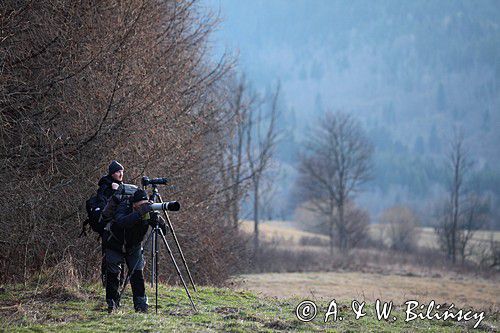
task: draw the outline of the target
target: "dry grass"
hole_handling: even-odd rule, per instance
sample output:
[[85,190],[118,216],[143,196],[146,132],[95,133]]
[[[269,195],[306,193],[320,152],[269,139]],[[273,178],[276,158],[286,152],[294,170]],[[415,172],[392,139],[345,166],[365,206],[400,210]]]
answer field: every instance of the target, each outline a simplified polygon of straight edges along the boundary
[[408,276],[350,272],[312,272],[310,273],[271,273],[242,275],[236,281],[241,282],[240,287],[268,296],[279,297],[287,297],[297,296],[301,298],[306,298],[349,301],[353,300],[373,302],[377,299],[385,301],[393,301],[397,304],[403,304],[406,300],[415,299],[422,303],[434,300],[439,303],[453,303],[457,306],[485,310],[490,313],[499,311],[500,289],[498,285],[498,279],[489,280],[476,278],[432,277]]
[[[291,221],[262,221],[259,226],[260,234],[262,240],[272,243],[278,248],[297,251],[314,251],[325,252],[329,241],[328,236],[300,230],[300,225]],[[474,247],[474,253],[480,253],[483,251],[488,251],[490,241],[492,236],[494,241],[500,242],[500,231],[488,231],[482,230],[476,232],[469,245]],[[417,246],[423,249],[438,249],[439,247],[435,233],[433,228],[429,227],[418,228],[419,233]],[[376,224],[371,224],[369,230],[370,238],[376,242],[380,242],[388,244],[387,235],[384,231],[384,225]],[[240,229],[249,234],[253,232],[253,221],[243,221]],[[317,239],[316,245],[306,241]],[[473,256],[471,259],[478,259]]]
[[[269,296],[284,298],[296,296],[302,298],[350,301],[355,299],[362,301],[373,302],[377,299],[403,304],[406,300],[415,299],[422,303],[433,300],[439,303],[453,303],[459,307],[479,309],[498,314],[500,297],[500,275],[493,271],[482,274],[477,269],[468,267],[450,267],[437,249],[436,239],[431,228],[421,228],[420,251],[413,253],[403,253],[373,248],[354,249],[346,259],[349,265],[334,264],[336,259],[328,256],[327,246],[301,245],[306,237],[319,237],[326,242],[329,237],[299,230],[292,222],[263,222],[260,226],[262,239],[273,243],[275,249],[282,249],[297,255],[307,252],[312,256],[308,262],[302,261],[300,265],[306,270],[313,268],[312,272],[294,272],[283,270],[279,273],[245,274],[234,279],[241,288],[248,289]],[[488,241],[491,233],[482,231],[475,234],[474,242]],[[253,223],[246,221],[242,223],[242,230],[250,233],[253,229]],[[376,238],[380,234],[380,226],[373,225],[371,229],[372,237]],[[494,236],[496,240],[500,240],[500,232],[496,232]],[[295,258],[289,254],[290,261]]]
[[[418,239],[418,246],[422,247],[433,248],[438,248],[438,244],[436,235],[433,228],[429,227],[423,227],[418,229],[420,233]],[[475,233],[471,241],[475,245],[482,243],[488,243],[490,240],[492,236],[494,241],[500,241],[500,231],[492,231],[480,230]],[[385,225],[377,224],[371,224],[370,227],[370,236],[377,240],[386,239],[384,231]]]
[[[259,225],[260,234],[263,240],[279,243],[282,246],[299,246],[301,238],[305,237],[314,238],[318,237],[327,243],[329,239],[327,236],[301,230],[298,228],[299,226],[293,222],[289,221],[262,221]],[[247,233],[253,233],[253,221],[243,221],[240,225],[241,230]]]
[[[275,240],[279,240],[283,241],[282,245],[299,245],[301,237],[318,237],[328,242],[328,236],[300,230],[299,225],[291,221],[262,221],[259,226],[263,239],[270,241]],[[438,248],[437,239],[433,228],[429,227],[418,228],[420,234],[418,244],[419,247]],[[476,232],[472,240],[474,243],[489,242],[492,235],[494,241],[500,241],[500,231],[488,231],[482,230]],[[384,225],[378,224],[372,224],[370,227],[370,236],[377,240],[385,239]],[[241,230],[249,233],[253,232],[253,221],[243,221],[241,224]]]

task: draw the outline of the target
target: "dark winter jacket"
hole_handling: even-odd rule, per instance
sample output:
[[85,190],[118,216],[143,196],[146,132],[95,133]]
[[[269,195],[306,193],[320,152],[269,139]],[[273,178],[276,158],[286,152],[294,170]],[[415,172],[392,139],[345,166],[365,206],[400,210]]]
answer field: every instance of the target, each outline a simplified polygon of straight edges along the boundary
[[[100,210],[100,216],[98,215],[96,216],[95,221],[90,223],[92,229],[98,233],[103,239],[103,245],[104,247],[105,233],[105,227],[107,222],[104,218],[103,214],[106,209],[108,201],[113,201],[108,199],[112,197],[118,192],[112,188],[112,183],[116,183],[122,186],[122,182],[115,181],[110,175],[101,177],[98,183],[97,197],[97,201],[96,205]],[[112,215],[111,211],[108,215]]]
[[117,251],[122,251],[134,248],[140,246],[148,230],[150,223],[156,218],[160,219],[159,223],[165,233],[164,221],[154,212],[149,213],[151,219],[147,220],[142,220],[142,216],[137,212],[133,210],[132,205],[128,200],[124,200],[119,204],[115,215],[115,219],[111,226],[111,235],[108,239],[106,246]]
[[99,207],[105,207],[106,204],[108,200],[115,192],[112,188],[111,184],[113,183],[122,184],[122,182],[119,182],[113,179],[110,175],[102,176],[98,183],[99,189],[98,187],[97,195],[99,202]]
[[122,183],[118,189],[114,192],[110,199],[108,199],[107,203],[102,212],[102,219],[104,224],[106,224],[114,219],[118,208],[120,203],[129,199],[138,188],[136,185]]

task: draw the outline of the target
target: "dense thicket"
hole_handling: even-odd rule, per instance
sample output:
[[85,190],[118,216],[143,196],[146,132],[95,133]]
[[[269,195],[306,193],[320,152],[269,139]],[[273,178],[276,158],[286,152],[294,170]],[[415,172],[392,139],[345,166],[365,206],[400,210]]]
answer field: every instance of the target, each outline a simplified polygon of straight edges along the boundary
[[[94,237],[78,238],[81,222],[85,218],[84,202],[96,189],[96,183],[113,158],[125,165],[125,182],[138,184],[142,175],[171,177],[176,189],[161,189],[165,199],[181,201],[182,211],[172,216],[189,265],[197,283],[220,283],[235,268],[236,238],[232,231],[222,229],[223,207],[217,204],[222,189],[218,183],[217,149],[227,128],[226,115],[219,107],[224,91],[221,79],[229,67],[223,60],[217,64],[210,63],[206,53],[208,36],[213,26],[213,21],[200,13],[194,1],[117,0],[103,1],[92,0],[86,1],[57,0],[23,1],[5,0],[0,3],[0,179],[3,191],[0,215],[0,281],[22,280],[62,262],[66,264],[72,262],[77,272],[85,277],[96,276],[100,254],[99,244]],[[166,258],[159,274],[165,279],[176,277]]]

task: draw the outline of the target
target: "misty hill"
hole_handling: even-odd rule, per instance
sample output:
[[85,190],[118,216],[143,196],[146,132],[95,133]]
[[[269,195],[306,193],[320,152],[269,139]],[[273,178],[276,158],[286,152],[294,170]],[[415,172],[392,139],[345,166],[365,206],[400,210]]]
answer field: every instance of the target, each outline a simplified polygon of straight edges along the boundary
[[412,202],[425,211],[430,199],[440,196],[446,183],[443,162],[453,128],[462,128],[475,165],[472,187],[488,192],[495,198],[500,197],[500,173],[497,166],[500,161],[500,92],[500,3],[496,1],[339,1],[320,0],[312,1],[290,1],[282,0],[242,2],[211,0],[206,5],[220,12],[223,22],[213,41],[232,50],[239,50],[240,67],[257,89],[267,89],[279,79],[282,83],[284,112],[282,126],[288,130],[288,137],[281,146],[281,159],[292,166],[298,144],[314,125],[314,118],[328,109],[350,112],[361,120],[375,146],[376,175],[367,194],[361,200],[373,213],[395,202]]

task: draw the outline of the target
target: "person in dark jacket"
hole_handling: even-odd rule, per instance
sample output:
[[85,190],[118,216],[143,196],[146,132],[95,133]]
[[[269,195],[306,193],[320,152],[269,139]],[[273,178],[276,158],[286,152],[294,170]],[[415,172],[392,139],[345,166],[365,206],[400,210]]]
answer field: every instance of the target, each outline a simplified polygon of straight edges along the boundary
[[123,182],[124,170],[123,166],[114,159],[108,166],[108,174],[102,177],[101,178],[98,183],[99,188],[98,189],[97,194],[99,201],[99,206],[104,207],[109,199],[116,191]]
[[147,312],[148,306],[143,273],[144,263],[142,243],[150,225],[155,225],[157,221],[165,233],[165,223],[157,213],[152,211],[151,203],[148,199],[146,191],[138,189],[131,198],[120,203],[115,214],[115,219],[110,228],[110,236],[106,244],[106,248],[105,252],[107,267],[106,292],[106,301],[108,305],[108,312],[112,312],[119,305],[120,297],[118,290],[119,282],[119,273],[124,260],[129,270],[131,287],[133,296],[134,309],[139,312]]
[[[108,174],[100,178],[98,185],[97,195],[98,207],[100,207],[102,214],[101,216],[105,215],[107,204],[114,195],[123,184],[124,168],[120,163],[114,160],[108,165]],[[101,261],[101,279],[105,284],[106,274],[105,249],[105,245],[107,236],[104,228],[107,223],[98,223],[92,226],[92,227],[101,237],[102,260]],[[112,215],[114,212],[107,208],[108,215]],[[121,272],[120,276],[123,281],[123,272]]]

